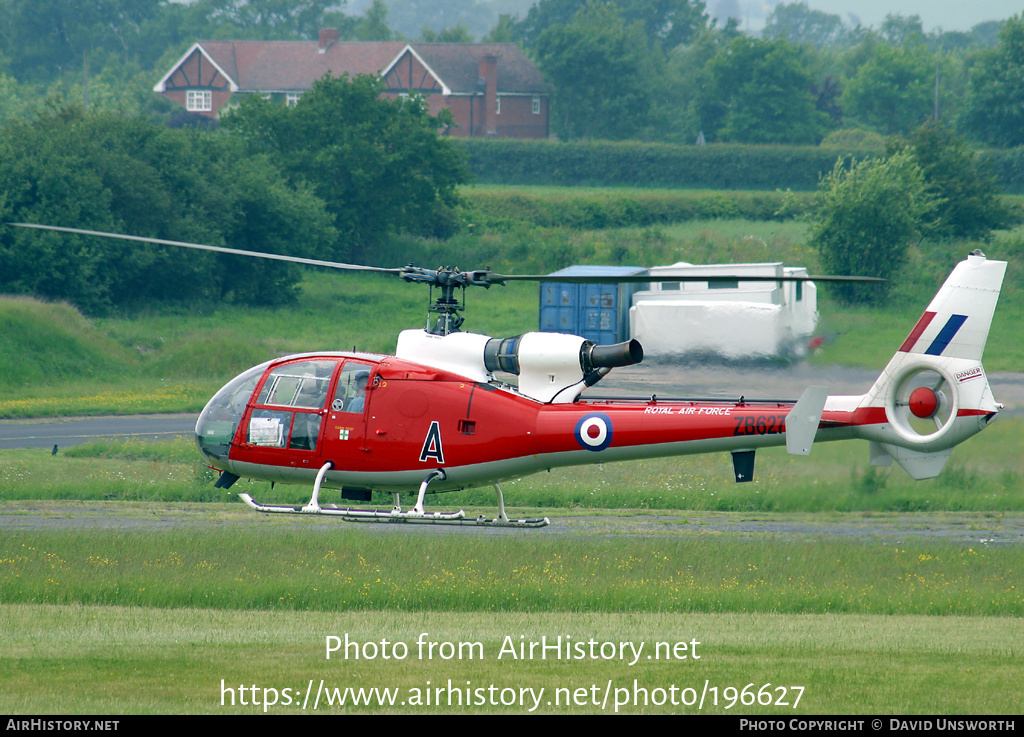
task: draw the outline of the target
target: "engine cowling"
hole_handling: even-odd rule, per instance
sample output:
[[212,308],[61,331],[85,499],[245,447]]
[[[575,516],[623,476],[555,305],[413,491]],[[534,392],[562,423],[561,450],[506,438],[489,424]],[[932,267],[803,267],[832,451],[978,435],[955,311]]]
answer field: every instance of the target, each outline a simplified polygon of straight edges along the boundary
[[521,393],[543,402],[572,402],[586,386],[591,385],[612,368],[631,365],[642,362],[644,350],[638,341],[632,340],[618,344],[602,346],[580,337],[566,334],[535,332],[504,339],[491,339],[484,348],[484,365],[489,372],[501,371],[520,376],[519,389]]
[[489,381],[497,371],[519,376],[519,392],[541,402],[567,403],[573,401],[587,386],[592,385],[612,368],[636,364],[643,360],[643,350],[640,343],[634,340],[612,345],[598,345],[581,337],[567,334],[533,332],[504,339],[469,333],[454,333],[441,337],[421,330],[407,330],[400,333],[396,356],[457,373],[474,381]]

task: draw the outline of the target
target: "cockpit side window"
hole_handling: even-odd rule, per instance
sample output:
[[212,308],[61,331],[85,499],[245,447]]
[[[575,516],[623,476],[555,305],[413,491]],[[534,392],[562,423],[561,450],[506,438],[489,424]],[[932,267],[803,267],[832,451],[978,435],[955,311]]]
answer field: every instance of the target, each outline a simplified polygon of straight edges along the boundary
[[290,429],[294,413],[268,410],[254,410],[250,418],[246,440],[249,444],[270,447],[284,448],[290,434]]
[[[248,427],[247,442],[255,445],[313,451],[317,449],[321,424],[321,414],[327,403],[332,376],[339,363],[338,359],[320,359],[293,362],[274,367],[266,377],[256,402],[260,406],[253,410]],[[283,407],[289,410],[270,409],[271,407]]]
[[366,390],[373,365],[353,361],[347,361],[340,375],[331,406],[332,411],[341,412],[360,413],[364,411]]
[[326,400],[331,377],[337,362],[328,360],[317,360],[285,364],[272,370],[266,380],[258,399],[258,404],[294,407],[310,409],[323,409]]

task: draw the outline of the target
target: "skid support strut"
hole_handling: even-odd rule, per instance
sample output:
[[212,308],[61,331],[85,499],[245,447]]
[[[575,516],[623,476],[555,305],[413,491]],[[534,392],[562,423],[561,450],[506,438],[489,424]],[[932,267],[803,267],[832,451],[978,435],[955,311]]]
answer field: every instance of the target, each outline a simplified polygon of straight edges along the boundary
[[319,495],[322,484],[327,471],[333,467],[333,462],[327,461],[319,470],[315,480],[313,492],[310,502],[301,510],[306,513],[317,513],[321,511],[319,504]]
[[490,520],[482,516],[478,517],[474,522],[483,525],[499,527],[528,527],[533,528],[546,526],[550,524],[550,520],[546,517],[542,518],[536,518],[510,519],[507,515],[502,490],[499,484],[495,483],[493,487],[497,495],[498,513],[494,519]]

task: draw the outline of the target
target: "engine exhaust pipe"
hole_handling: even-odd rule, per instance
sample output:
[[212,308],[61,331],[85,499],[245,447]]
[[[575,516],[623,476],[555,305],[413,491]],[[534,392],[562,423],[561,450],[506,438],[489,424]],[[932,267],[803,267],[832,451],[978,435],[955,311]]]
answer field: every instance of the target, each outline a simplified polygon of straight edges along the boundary
[[644,355],[642,346],[638,340],[632,339],[622,343],[610,345],[598,345],[588,342],[584,344],[581,353],[581,363],[585,371],[598,368],[614,368],[634,365],[642,362]]

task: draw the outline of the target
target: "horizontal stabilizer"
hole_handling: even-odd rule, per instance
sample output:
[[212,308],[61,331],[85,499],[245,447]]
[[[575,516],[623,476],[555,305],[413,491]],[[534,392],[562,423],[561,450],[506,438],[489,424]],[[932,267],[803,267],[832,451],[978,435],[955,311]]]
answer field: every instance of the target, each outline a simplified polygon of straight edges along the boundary
[[801,397],[786,418],[786,444],[788,453],[798,455],[809,455],[818,429],[821,417],[828,394],[828,387],[812,386],[806,389]]

